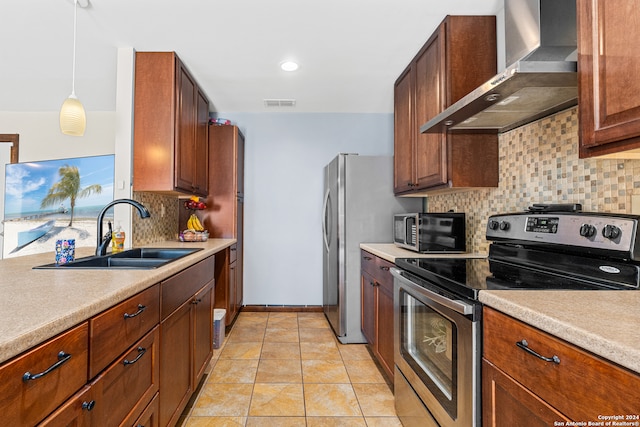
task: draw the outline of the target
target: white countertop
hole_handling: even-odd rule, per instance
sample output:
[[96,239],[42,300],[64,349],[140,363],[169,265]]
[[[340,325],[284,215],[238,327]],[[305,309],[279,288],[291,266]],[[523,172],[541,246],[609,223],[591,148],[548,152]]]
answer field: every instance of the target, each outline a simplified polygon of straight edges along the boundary
[[[78,324],[94,315],[163,280],[199,261],[235,243],[236,239],[210,239],[206,242],[194,242],[184,243],[177,241],[157,242],[146,246],[151,247],[183,247],[203,249],[181,259],[173,261],[162,267],[146,270],[110,270],[106,269],[84,270],[43,269],[35,270],[31,267],[54,262],[53,252],[0,260],[0,363]],[[90,248],[80,248],[76,251],[82,256],[92,255]]]

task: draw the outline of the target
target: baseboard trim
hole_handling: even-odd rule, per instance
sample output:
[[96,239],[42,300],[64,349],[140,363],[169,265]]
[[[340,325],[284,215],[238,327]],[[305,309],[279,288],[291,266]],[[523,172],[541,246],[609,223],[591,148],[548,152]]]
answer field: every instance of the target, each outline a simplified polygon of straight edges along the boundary
[[323,312],[323,306],[295,305],[246,305],[241,308],[241,311],[250,312]]

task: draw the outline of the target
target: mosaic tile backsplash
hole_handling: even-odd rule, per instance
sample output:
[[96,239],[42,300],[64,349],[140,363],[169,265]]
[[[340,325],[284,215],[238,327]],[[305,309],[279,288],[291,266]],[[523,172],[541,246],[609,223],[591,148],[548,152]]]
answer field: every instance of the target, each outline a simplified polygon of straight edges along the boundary
[[429,196],[427,200],[428,212],[454,210],[467,213],[467,247],[469,251],[487,252],[489,244],[485,238],[485,230],[488,216],[492,214],[523,211],[535,203],[582,203],[584,211],[631,213],[631,195],[640,192],[640,160],[600,159],[578,159],[578,117],[577,108],[573,108],[503,134],[499,137],[499,187],[458,193]]
[[[133,198],[143,204],[151,212],[151,217],[147,219],[141,219],[137,214],[133,214],[132,241],[133,246],[137,246],[149,244],[160,241],[177,239],[178,208],[177,197],[163,194],[147,192],[133,192]],[[162,215],[162,210],[164,206],[165,215]]]

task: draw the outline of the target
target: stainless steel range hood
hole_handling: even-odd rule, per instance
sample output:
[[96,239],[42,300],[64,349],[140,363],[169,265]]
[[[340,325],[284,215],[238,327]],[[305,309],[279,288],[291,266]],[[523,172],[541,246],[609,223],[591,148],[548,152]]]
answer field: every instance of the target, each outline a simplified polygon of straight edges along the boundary
[[577,55],[576,0],[505,0],[504,15],[504,26],[506,69],[420,127],[420,133],[436,133],[447,131],[462,133],[502,133],[577,104]]

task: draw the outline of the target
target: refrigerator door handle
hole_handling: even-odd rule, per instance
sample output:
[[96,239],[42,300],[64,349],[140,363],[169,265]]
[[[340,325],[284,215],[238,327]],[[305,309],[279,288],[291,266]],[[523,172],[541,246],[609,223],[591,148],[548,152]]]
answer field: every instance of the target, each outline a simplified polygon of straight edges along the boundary
[[327,212],[329,201],[330,195],[330,191],[331,190],[327,189],[324,199],[323,206],[323,217],[322,221],[323,235],[323,239],[325,247],[326,252],[329,253],[329,239],[327,227],[327,216],[328,218]]

